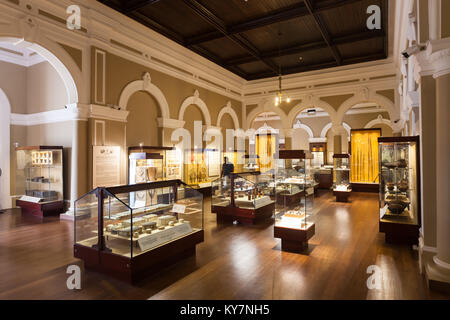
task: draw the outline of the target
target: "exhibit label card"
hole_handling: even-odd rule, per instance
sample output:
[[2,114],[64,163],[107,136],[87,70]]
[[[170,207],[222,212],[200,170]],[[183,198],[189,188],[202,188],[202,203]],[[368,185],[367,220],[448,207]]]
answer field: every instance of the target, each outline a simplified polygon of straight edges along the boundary
[[177,213],[181,213],[181,214],[185,213],[186,206],[184,205],[178,204],[174,204],[173,207],[172,212]]
[[137,240],[139,246],[142,251],[148,250],[168,242],[176,239],[182,236],[190,233],[193,231],[191,226],[189,222],[186,222],[181,224],[173,226],[161,231],[156,231],[156,232],[141,238]]
[[108,187],[120,185],[120,178],[121,150],[120,146],[93,146],[93,188],[102,187]]

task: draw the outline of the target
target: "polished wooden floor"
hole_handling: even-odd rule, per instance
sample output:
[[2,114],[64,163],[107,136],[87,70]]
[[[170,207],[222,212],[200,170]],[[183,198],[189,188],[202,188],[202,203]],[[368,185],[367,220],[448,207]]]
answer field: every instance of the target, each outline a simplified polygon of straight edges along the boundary
[[[280,239],[273,239],[273,225],[269,223],[255,226],[231,225],[216,225],[216,216],[209,212],[209,201],[205,202],[205,242],[198,246],[196,257],[186,259],[135,286],[130,285],[87,270],[83,274],[82,289],[77,291],[68,290],[66,286],[68,264],[82,264],[73,257],[73,223],[53,218],[42,221],[36,218],[22,215],[19,210],[12,210],[0,215],[0,299],[297,299],[449,299],[450,297],[429,291],[418,269],[417,252],[407,246],[390,245],[385,243],[383,234],[378,233],[377,194],[352,194],[351,204],[335,203],[330,192],[323,192],[315,199],[316,221],[316,234],[310,242],[308,251],[304,254],[287,253],[280,250]],[[369,290],[366,284],[368,277],[367,268],[372,265],[378,265],[382,271],[382,290]]]

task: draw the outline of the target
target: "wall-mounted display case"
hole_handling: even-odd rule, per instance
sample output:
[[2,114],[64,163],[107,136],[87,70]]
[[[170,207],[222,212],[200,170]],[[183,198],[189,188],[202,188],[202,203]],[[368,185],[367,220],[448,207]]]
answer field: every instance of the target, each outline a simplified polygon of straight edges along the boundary
[[348,202],[352,189],[350,182],[350,154],[333,154],[333,193],[336,197],[336,202]]
[[128,170],[129,184],[143,183],[164,180],[182,179],[182,161],[181,152],[174,147],[141,146],[143,147],[129,147],[128,151],[129,155]]
[[220,223],[237,221],[246,224],[253,224],[273,216],[275,205],[274,176],[272,172],[261,173],[254,170],[253,172],[233,173],[227,176],[214,180],[212,186],[211,212],[217,214],[217,221]]
[[414,244],[418,244],[419,230],[421,223],[420,214],[421,210],[420,191],[420,168],[419,137],[395,137],[391,138],[379,138],[379,147],[380,161],[379,165],[380,171],[380,221],[379,226],[381,232],[385,233],[387,242]]
[[[184,258],[195,253],[196,244],[200,243],[204,240],[203,225],[203,195],[185,184],[178,179],[148,183],[106,188],[98,188],[88,193],[75,202],[75,235],[74,256],[83,260],[86,267],[105,273],[117,278],[131,282],[135,282],[153,272],[159,272],[163,266]],[[145,198],[135,201],[138,193],[145,194]]]
[[190,186],[195,189],[198,189],[206,195],[210,193],[206,190],[210,190],[212,180],[220,176],[221,167],[220,152],[216,149],[193,149],[189,150],[185,150],[184,157],[185,160],[184,165],[184,181]]
[[312,163],[313,167],[319,168],[327,164],[327,143],[325,142],[323,143],[310,143],[310,152],[312,153],[313,157]]
[[308,244],[308,240],[314,236],[315,232],[315,223],[313,214],[314,196],[314,187],[308,180],[309,171],[306,164],[308,159],[312,157],[309,152],[301,150],[280,150],[279,155],[276,177],[276,200],[275,219],[274,236],[281,239],[282,250],[297,252],[303,251]]
[[59,146],[31,146],[29,147],[20,147],[16,148],[16,195],[22,195],[21,199],[16,200],[16,205],[22,208],[22,212],[31,214],[42,217],[61,214],[64,210],[63,156],[63,147]]

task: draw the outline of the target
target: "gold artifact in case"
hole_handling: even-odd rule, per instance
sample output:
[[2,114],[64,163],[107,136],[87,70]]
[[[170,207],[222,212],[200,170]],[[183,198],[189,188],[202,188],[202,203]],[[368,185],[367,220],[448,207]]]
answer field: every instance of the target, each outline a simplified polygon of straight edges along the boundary
[[210,189],[212,178],[220,177],[220,152],[216,149],[203,149],[195,148],[197,149],[185,150],[184,157],[185,160],[184,165],[184,181],[190,186],[195,189],[200,189],[205,190]]
[[421,210],[420,193],[420,184],[419,179],[420,169],[419,136],[414,137],[405,137],[379,138],[379,147],[380,161],[379,165],[380,171],[380,232],[384,232],[386,237],[386,242],[414,244],[418,244],[419,233],[419,229],[421,225],[420,214]]

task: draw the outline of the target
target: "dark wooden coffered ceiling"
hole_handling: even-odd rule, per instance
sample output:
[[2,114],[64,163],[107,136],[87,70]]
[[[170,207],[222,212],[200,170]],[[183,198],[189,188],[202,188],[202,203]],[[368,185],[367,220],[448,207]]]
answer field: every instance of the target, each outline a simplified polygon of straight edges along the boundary
[[[238,75],[249,80],[321,69],[388,58],[388,32],[387,28],[388,0],[195,0],[98,0],[101,2],[158,32]],[[366,25],[368,17],[367,8],[371,5],[379,5],[382,11],[382,30],[369,30]]]

